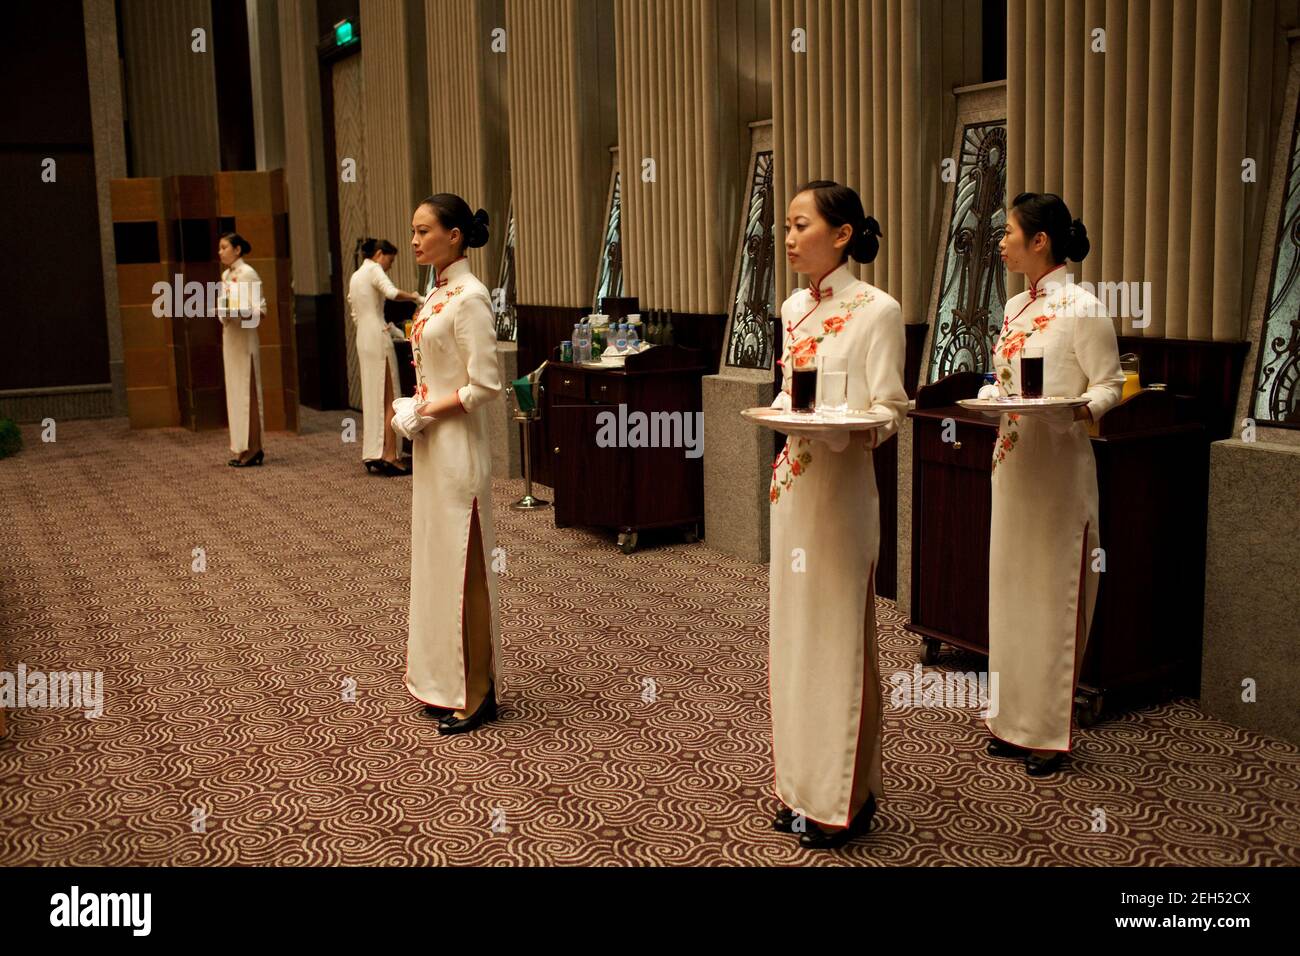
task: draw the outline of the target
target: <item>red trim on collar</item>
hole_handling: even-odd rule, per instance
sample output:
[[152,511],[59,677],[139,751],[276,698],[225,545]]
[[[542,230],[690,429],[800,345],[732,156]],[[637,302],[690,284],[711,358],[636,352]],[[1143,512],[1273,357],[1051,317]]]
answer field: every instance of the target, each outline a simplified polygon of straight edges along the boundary
[[819,306],[821,301],[832,295],[835,290],[831,287],[822,288],[821,283],[841,266],[836,266],[810,284],[808,290],[814,301],[813,307],[797,322],[792,325],[787,326],[787,335],[792,336],[794,332]]
[[1066,264],[1062,263],[1046,272],[1035,281],[1030,283],[1029,292],[1031,302],[1038,297],[1045,294],[1041,288],[1041,283],[1047,276],[1060,269],[1064,269]]
[[448,283],[449,279],[445,278],[445,273],[451,266],[460,261],[468,259],[466,255],[462,255],[445,266],[439,273],[439,278],[435,281],[434,288],[437,289],[443,287]]

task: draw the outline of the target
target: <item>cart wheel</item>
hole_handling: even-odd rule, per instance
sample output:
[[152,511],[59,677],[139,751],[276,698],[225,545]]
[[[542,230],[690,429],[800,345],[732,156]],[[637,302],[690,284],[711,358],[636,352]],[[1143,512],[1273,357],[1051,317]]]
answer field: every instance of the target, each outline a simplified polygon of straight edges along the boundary
[[932,666],[938,663],[941,646],[941,640],[929,638],[923,638],[923,648],[921,656],[922,663],[928,666]]
[[1100,694],[1080,694],[1075,699],[1074,708],[1076,723],[1081,728],[1091,727],[1099,720],[1104,704],[1104,697]]
[[637,532],[620,532],[618,536],[618,546],[621,552],[626,555],[631,553],[637,548],[638,536]]
[[698,524],[695,524],[685,529],[684,536],[686,543],[696,543],[699,539],[699,529]]

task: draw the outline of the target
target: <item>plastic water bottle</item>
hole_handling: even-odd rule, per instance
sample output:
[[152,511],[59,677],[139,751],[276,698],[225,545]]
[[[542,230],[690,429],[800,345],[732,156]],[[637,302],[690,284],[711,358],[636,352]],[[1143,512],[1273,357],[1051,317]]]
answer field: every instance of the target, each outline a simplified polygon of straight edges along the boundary
[[575,323],[571,337],[572,353],[573,360],[576,362],[581,362],[581,328],[580,323]]
[[592,359],[592,333],[590,325],[584,321],[581,324],[582,348],[582,357],[581,361],[589,363]]
[[627,331],[626,338],[627,349],[631,352],[637,352],[639,345],[638,336],[636,326],[629,322],[626,327]]
[[615,339],[615,350],[620,353],[627,351],[627,327],[626,323],[620,323],[616,326]]

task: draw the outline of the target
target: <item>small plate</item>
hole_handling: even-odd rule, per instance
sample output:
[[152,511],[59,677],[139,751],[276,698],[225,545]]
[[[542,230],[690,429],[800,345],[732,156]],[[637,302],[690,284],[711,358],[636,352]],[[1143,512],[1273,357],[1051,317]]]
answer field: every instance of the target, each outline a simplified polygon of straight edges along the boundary
[[834,419],[821,417],[816,413],[796,413],[766,406],[744,409],[740,416],[754,423],[782,433],[814,436],[848,432],[869,432],[888,424],[888,419],[868,416],[865,411],[849,409],[845,414]]

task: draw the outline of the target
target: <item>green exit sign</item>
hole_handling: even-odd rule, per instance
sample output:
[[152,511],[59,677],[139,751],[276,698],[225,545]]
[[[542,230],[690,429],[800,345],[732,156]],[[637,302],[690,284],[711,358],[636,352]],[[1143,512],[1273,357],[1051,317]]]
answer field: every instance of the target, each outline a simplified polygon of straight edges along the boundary
[[356,38],[354,27],[350,20],[344,20],[337,23],[334,28],[336,45],[341,47],[353,42]]

